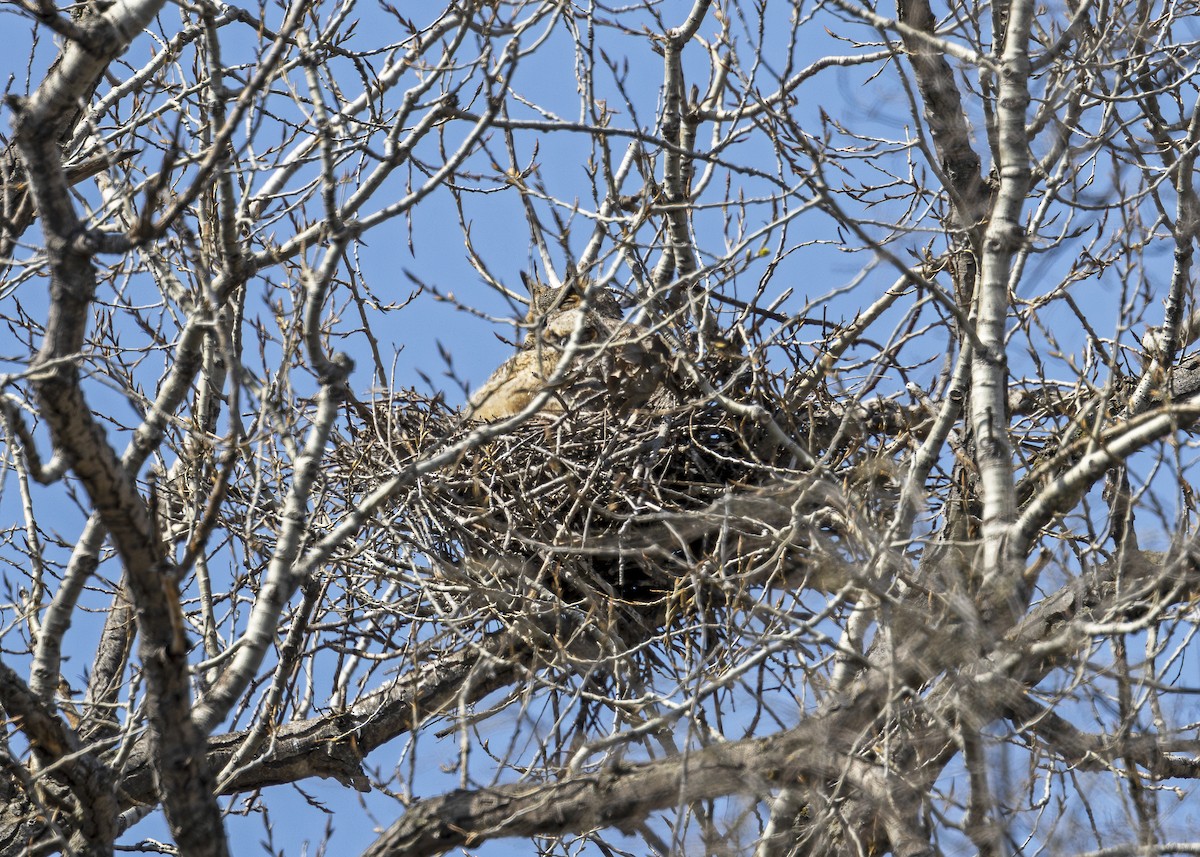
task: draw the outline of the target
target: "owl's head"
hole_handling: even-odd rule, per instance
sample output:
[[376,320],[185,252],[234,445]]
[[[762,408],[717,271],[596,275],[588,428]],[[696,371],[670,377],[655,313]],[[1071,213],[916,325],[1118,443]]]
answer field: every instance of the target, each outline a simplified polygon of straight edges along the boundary
[[529,331],[525,347],[544,346],[559,347],[580,329],[580,342],[587,343],[606,338],[614,322],[622,321],[623,313],[615,297],[609,290],[593,286],[591,281],[571,276],[563,287],[555,288],[530,280],[525,281],[531,295],[530,308],[526,318]]
[[584,303],[586,293],[591,289],[590,300],[590,311],[600,317],[608,319],[623,319],[623,313],[615,296],[607,289],[593,287],[590,280],[570,274],[566,283],[560,287],[548,286],[530,278],[525,281],[530,293],[530,305],[526,319],[531,324],[538,324],[551,317],[578,310]]

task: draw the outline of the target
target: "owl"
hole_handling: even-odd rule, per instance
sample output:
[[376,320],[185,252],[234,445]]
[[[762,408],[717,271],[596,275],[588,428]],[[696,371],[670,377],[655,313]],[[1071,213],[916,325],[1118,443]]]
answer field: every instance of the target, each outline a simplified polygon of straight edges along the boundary
[[494,421],[508,418],[525,409],[547,386],[577,328],[580,348],[539,414],[555,417],[567,413],[608,410],[621,414],[645,405],[662,384],[668,361],[666,349],[652,331],[640,325],[625,322],[617,299],[606,289],[592,288],[587,303],[583,297],[590,284],[572,277],[561,289],[530,282],[531,301],[526,320],[529,332],[520,351],[500,366],[470,399],[470,415],[477,420]]

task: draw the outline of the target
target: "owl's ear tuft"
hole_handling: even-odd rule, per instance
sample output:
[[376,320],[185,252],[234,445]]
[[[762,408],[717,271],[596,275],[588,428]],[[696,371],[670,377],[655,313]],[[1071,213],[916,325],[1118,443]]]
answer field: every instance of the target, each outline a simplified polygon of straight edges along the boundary
[[559,300],[562,295],[562,290],[545,285],[534,279],[528,278],[526,282],[530,297],[529,310],[527,317],[528,321],[534,322],[545,317],[559,306]]

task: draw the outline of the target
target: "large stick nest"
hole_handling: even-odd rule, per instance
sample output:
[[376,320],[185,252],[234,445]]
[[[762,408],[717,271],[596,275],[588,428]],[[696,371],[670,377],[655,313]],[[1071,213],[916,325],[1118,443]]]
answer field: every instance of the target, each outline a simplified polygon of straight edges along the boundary
[[[387,566],[424,588],[427,608],[444,616],[511,623],[518,614],[575,610],[590,617],[619,613],[658,628],[701,602],[729,606],[772,583],[837,590],[863,545],[852,534],[870,531],[879,503],[864,502],[859,487],[870,481],[874,499],[890,492],[892,474],[870,434],[880,415],[843,405],[819,389],[800,407],[789,407],[786,378],[757,372],[752,383],[722,383],[723,402],[693,387],[681,390],[676,407],[619,416],[602,409],[535,418],[464,451],[454,463],[406,483],[360,542],[357,557],[372,557],[374,574]],[[433,399],[402,391],[355,412],[350,435],[336,448],[329,485],[342,487],[347,508],[416,462],[461,441],[480,426]],[[837,446],[819,475],[799,461],[798,451],[818,458],[830,444]]]

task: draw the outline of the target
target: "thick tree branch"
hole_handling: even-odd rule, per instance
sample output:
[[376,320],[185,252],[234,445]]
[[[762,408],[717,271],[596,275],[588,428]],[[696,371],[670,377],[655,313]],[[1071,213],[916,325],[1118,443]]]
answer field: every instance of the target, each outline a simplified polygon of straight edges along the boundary
[[51,778],[65,782],[78,801],[72,820],[73,831],[70,845],[80,853],[87,855],[111,855],[116,833],[118,805],[113,773],[89,751],[81,748],[78,738],[20,679],[12,669],[0,661],[0,706],[5,714],[26,736],[41,768],[37,775],[43,778]]
[[192,722],[186,640],[176,580],[157,540],[134,478],[117,457],[84,396],[77,364],[97,280],[86,247],[80,244],[81,226],[73,207],[54,132],[110,60],[121,53],[162,4],[149,1],[117,5],[88,25],[105,51],[93,52],[74,44],[32,97],[16,105],[16,142],[28,172],[33,199],[40,214],[48,249],[51,303],[42,346],[34,365],[40,412],[48,424],[55,447],[65,454],[118,548],[129,576],[143,636],[142,655],[151,694],[151,719],[155,741],[157,768],[168,816],[180,846],[195,854],[225,855],[226,847],[201,736]]

